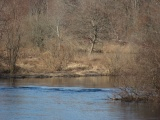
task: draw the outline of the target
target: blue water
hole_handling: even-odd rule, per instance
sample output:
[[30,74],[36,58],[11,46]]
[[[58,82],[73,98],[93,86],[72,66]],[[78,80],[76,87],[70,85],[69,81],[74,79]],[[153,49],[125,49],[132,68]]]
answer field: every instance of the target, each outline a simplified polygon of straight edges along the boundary
[[106,92],[111,93],[112,93],[112,90],[108,89],[91,89],[75,88],[71,88],[39,87],[18,87],[16,88],[0,88],[0,118],[4,120],[85,120],[83,119],[91,120],[95,119],[95,117],[100,120],[104,118],[105,115],[106,117],[106,112],[105,112],[107,108],[105,107],[107,95]]
[[28,86],[19,86],[15,87],[3,86],[0,87],[0,120],[160,120],[160,108],[155,107],[148,104],[140,103],[123,103],[115,101],[111,101],[109,98],[116,92],[116,88],[95,88],[73,87],[58,87],[36,86],[32,86],[26,85]]

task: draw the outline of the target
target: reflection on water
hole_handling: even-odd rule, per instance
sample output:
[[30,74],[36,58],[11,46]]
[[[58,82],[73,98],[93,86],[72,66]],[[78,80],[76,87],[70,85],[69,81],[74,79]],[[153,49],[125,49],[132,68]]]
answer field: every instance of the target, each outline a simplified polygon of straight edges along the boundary
[[44,86],[61,87],[79,87],[96,88],[110,88],[114,86],[114,84],[113,79],[112,79],[108,77],[88,77],[72,78],[64,78],[59,77],[55,78],[39,79],[24,79],[8,80],[1,80],[1,81],[0,85],[7,86],[25,86],[29,85],[34,86]]
[[89,77],[85,78],[67,78],[45,79],[35,79],[13,80],[0,80],[0,120],[60,120],[159,120],[160,118],[159,112],[160,110],[159,106],[154,106],[150,104],[140,103],[123,103],[119,102],[111,101],[107,98],[113,94],[116,89],[114,86],[115,79],[110,78],[106,77]]

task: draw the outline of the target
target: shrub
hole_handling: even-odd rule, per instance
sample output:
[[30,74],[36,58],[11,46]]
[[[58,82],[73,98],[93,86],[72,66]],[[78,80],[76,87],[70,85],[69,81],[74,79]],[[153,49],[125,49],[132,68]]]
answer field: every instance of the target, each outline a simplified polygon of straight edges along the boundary
[[53,41],[55,40],[48,42],[47,47],[47,51],[43,53],[43,54],[42,58],[48,68],[52,69],[52,71],[58,71],[63,70],[64,66],[65,68],[67,64],[73,59],[74,55],[74,53],[71,47],[66,44],[62,43],[59,47],[59,44],[57,44],[57,41]]

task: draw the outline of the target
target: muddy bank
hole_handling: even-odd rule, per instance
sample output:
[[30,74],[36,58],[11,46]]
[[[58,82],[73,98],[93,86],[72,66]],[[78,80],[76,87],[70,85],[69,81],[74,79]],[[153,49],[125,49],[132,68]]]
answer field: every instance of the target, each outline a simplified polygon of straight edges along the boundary
[[46,78],[61,77],[82,77],[97,76],[107,76],[110,74],[97,72],[90,71],[86,72],[86,71],[77,72],[73,72],[59,71],[61,72],[47,73],[39,73],[23,74],[16,74],[12,75],[8,74],[1,74],[0,77],[2,79],[8,79],[13,78],[17,79],[30,78]]

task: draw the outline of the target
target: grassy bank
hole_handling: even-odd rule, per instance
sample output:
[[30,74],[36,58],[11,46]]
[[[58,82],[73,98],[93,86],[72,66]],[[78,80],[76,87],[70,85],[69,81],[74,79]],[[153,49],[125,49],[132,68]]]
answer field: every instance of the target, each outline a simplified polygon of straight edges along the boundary
[[[22,48],[20,50],[19,56],[16,65],[16,74],[31,74],[35,73],[39,74],[54,73],[58,71],[60,71],[72,74],[76,74],[80,76],[84,76],[88,74],[93,75],[132,75],[137,73],[135,73],[135,69],[132,69],[136,67],[135,59],[136,57],[136,51],[134,51],[134,47],[136,47],[129,44],[125,45],[122,45],[114,43],[108,43],[101,46],[100,53],[96,52],[92,53],[93,54],[88,54],[87,49],[88,48],[81,50],[74,48],[70,48],[66,46],[58,51],[54,52],[54,50],[46,49],[43,51],[41,51],[37,48],[34,49],[30,47]],[[7,59],[6,52],[5,50],[1,50],[0,64],[1,66],[1,74],[5,74],[9,73],[9,66],[7,63]]]

